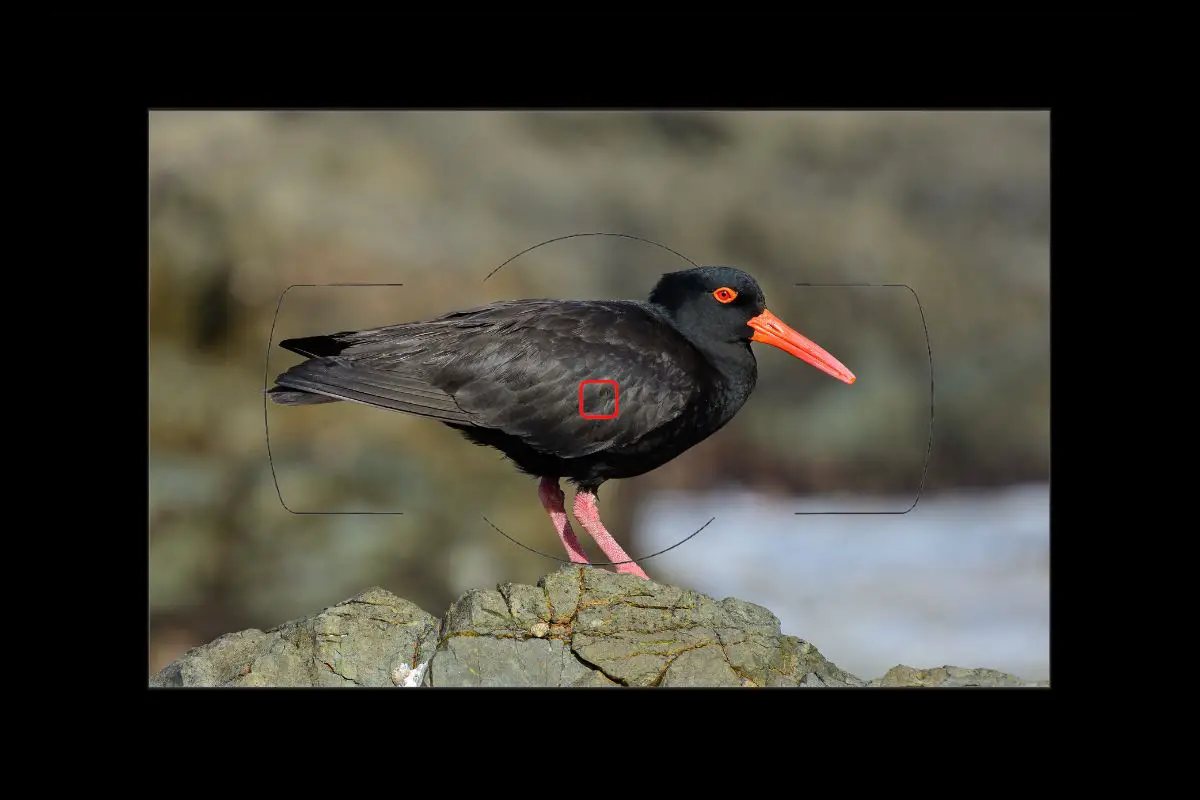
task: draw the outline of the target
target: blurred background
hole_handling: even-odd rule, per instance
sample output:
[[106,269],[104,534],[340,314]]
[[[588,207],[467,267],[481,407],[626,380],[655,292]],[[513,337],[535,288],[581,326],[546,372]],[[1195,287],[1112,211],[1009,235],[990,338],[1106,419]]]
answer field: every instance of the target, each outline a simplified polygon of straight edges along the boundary
[[[785,632],[810,640],[841,667],[869,679],[897,664],[989,666],[1032,679],[1049,678],[1049,114],[1045,112],[238,112],[155,112],[149,116],[150,674],[184,651],[229,631],[277,626],[378,584],[438,615],[464,590],[509,581],[532,583],[561,564],[507,542],[482,519],[557,559],[563,555],[529,477],[435,422],[351,404],[263,408],[263,384],[300,359],[276,347],[279,339],[389,324],[510,297],[644,298],[660,274],[697,263],[735,265],[758,277],[773,312],[834,354],[860,378],[849,387],[772,348],[755,346],[761,376],[755,394],[729,426],[667,465],[640,478],[607,483],[600,505],[609,528],[635,557],[668,548],[713,519],[698,537],[642,565],[657,580],[763,604],[779,615]],[[484,283],[485,275],[525,249],[568,234],[600,231],[644,237],[678,252],[617,235],[556,240],[522,254]],[[374,287],[286,287],[333,282],[404,284]],[[370,515],[288,513],[292,510],[402,512]],[[926,476],[932,399],[936,416]]]

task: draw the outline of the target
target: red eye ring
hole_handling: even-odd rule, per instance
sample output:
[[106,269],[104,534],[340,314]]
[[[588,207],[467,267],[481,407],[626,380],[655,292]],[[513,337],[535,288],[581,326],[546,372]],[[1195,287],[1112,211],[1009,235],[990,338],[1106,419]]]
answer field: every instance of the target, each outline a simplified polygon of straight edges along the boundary
[[737,291],[727,287],[721,287],[713,292],[713,297],[720,303],[727,304],[736,299],[738,295]]

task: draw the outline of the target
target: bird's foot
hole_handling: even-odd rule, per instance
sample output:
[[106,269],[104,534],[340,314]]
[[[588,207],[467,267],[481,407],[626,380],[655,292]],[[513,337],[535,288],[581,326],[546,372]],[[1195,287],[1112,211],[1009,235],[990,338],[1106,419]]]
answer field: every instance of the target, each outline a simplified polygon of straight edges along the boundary
[[647,573],[636,563],[631,558],[615,540],[600,521],[595,492],[582,489],[576,493],[574,504],[574,512],[577,519],[597,544],[619,573],[636,575],[642,579],[649,580]]
[[648,574],[637,564],[632,562],[615,565],[618,573],[631,574],[635,575],[645,580],[650,580]]

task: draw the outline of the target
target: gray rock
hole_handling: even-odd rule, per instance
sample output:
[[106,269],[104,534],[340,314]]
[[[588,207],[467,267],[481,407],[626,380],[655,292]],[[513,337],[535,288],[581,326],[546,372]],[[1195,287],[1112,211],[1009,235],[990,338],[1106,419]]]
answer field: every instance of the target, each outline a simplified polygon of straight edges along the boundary
[[290,622],[266,632],[251,630],[225,635],[206,645],[190,650],[150,679],[150,686],[393,686],[392,671],[403,664],[413,665],[431,659],[437,644],[437,620],[414,605],[380,588],[369,589],[310,618]]
[[1049,687],[1050,681],[1026,681],[1009,674],[986,668],[978,668],[970,669],[952,666],[922,669],[899,665],[892,668],[881,678],[870,681],[869,686],[890,687]]
[[515,638],[500,639],[478,636],[456,636],[447,640],[433,661],[431,684],[435,686],[492,686],[503,687],[526,686],[542,687],[596,685],[595,675],[600,679],[599,684],[616,685],[577,659],[564,641],[533,638],[522,640]]
[[494,590],[469,590],[450,607],[442,621],[382,589],[372,588],[319,614],[266,631],[250,630],[229,634],[186,653],[151,679],[150,686],[402,686],[414,667],[429,665],[421,677],[422,686],[494,686],[567,687],[614,686],[712,687],[1013,686],[1036,685],[993,670],[950,667],[922,670],[901,666],[869,684],[831,664],[811,643],[781,633],[779,620],[765,608],[731,597],[720,601],[692,591],[590,567],[572,566],[543,577],[536,586],[505,584]]

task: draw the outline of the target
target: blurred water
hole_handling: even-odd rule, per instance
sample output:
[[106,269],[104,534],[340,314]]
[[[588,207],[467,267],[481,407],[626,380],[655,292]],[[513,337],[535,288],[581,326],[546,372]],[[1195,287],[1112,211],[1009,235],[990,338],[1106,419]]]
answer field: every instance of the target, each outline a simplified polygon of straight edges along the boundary
[[913,498],[813,499],[785,500],[741,492],[694,494],[664,491],[646,499],[635,518],[642,552],[655,552],[678,541],[713,517],[717,519],[693,540],[645,565],[650,574],[717,597],[736,596],[768,607],[781,619],[783,631],[810,641],[836,664],[863,678],[879,677],[896,664],[924,667],[945,665],[995,668],[1032,680],[1049,678],[1049,485],[1028,485],[984,492],[950,492],[924,496],[913,511],[903,515],[797,515],[793,512],[854,508],[861,511],[904,509]]

